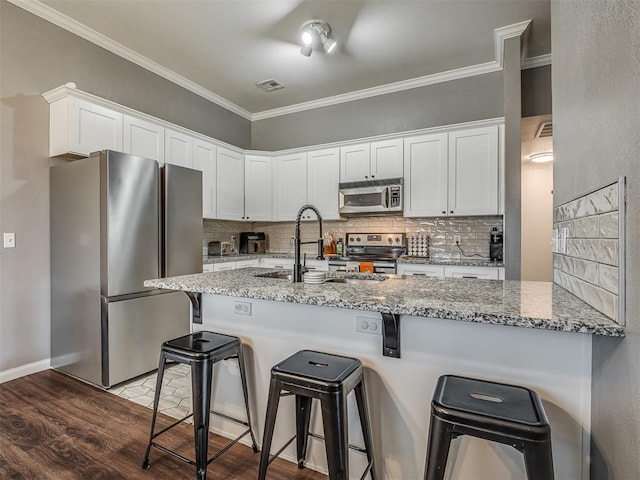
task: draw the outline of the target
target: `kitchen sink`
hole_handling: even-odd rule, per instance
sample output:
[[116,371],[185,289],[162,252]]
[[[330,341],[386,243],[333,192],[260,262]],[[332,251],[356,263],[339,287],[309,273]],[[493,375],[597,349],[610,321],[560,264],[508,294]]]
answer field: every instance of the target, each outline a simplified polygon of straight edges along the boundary
[[292,280],[292,272],[287,270],[282,270],[284,271],[271,272],[260,274],[253,275],[256,277],[263,278],[270,278],[288,280]]

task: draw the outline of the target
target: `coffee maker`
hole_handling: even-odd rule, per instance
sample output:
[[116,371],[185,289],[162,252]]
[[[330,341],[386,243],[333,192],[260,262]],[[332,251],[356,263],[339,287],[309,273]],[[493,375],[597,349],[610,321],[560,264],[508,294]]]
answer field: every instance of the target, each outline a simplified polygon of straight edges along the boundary
[[252,254],[265,253],[266,249],[266,236],[264,232],[240,232],[239,249],[239,253]]
[[503,233],[497,229],[498,228],[494,226],[490,234],[490,261],[503,261]]

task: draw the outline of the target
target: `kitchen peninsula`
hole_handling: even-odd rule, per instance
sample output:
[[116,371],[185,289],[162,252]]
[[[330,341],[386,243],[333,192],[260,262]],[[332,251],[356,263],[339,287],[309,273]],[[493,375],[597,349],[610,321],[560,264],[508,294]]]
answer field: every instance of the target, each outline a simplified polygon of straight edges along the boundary
[[[451,373],[524,385],[536,390],[542,399],[551,424],[556,478],[584,478],[588,477],[591,382],[591,334],[624,336],[623,328],[552,283],[391,276],[381,281],[375,276],[352,283],[303,284],[268,276],[273,270],[250,268],[145,281],[146,286],[203,294],[201,308],[202,324],[194,327],[240,336],[247,348],[256,432],[261,439],[271,366],[296,351],[305,348],[355,356],[364,362],[369,395],[375,448],[383,478],[421,478],[426,448],[430,400],[438,376]],[[499,445],[463,437],[452,449],[452,478],[511,478],[524,476],[524,463],[518,451]],[[380,330],[380,313],[396,314],[400,320],[401,358],[382,356],[380,336],[360,333],[356,329],[374,333]],[[216,400],[234,413],[241,411],[242,399],[231,396],[236,389],[219,388],[226,382],[237,381],[238,374],[230,363],[217,369]],[[274,446],[283,444],[294,430],[292,419],[280,416]],[[323,445],[312,442],[310,464],[324,469]],[[358,421],[350,417],[352,442],[360,443]],[[352,454],[353,469],[356,473],[364,460]],[[217,424],[219,432],[233,434],[229,425]]]

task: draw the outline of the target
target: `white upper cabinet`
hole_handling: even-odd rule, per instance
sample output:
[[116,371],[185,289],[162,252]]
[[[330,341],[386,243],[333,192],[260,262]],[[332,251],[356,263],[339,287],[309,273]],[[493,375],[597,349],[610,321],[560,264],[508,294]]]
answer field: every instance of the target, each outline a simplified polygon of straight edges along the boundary
[[403,144],[402,139],[393,139],[340,147],[340,182],[351,182],[398,178],[403,176]]
[[217,146],[217,183],[216,196],[217,218],[228,220],[243,220],[244,214],[244,155],[236,151],[223,147]]
[[487,215],[499,214],[499,172],[498,125],[436,134],[429,134],[404,139],[405,190],[404,197],[405,202],[404,217],[413,217]]
[[202,171],[203,193],[203,218],[215,219],[217,214],[216,202],[217,176],[216,166],[217,164],[217,148],[215,144],[198,139],[195,139],[193,147],[193,168]]
[[168,129],[165,129],[165,163],[191,168],[193,165],[193,150],[195,138],[180,132]]
[[123,114],[78,98],[68,96],[52,102],[50,106],[50,156],[60,156],[69,155],[83,157],[89,156],[91,152],[107,149],[122,151],[123,147]]
[[165,144],[164,135],[165,129],[161,126],[151,122],[134,117],[125,114],[123,121],[124,126],[123,139],[123,152],[152,159],[162,163],[164,162],[164,152]]
[[363,143],[365,144],[351,145],[340,148],[340,182],[349,182],[370,180],[370,143]]
[[452,215],[479,215],[498,214],[499,208],[499,179],[498,126],[493,126],[449,132],[449,180],[448,213]]
[[[300,207],[307,203],[307,153],[303,152],[276,157],[274,189],[274,197],[275,203],[274,216],[274,220],[295,220]],[[309,215],[310,211],[306,211],[305,217]]]
[[381,179],[398,178],[403,176],[403,139],[393,139],[389,140],[378,141],[370,143],[370,168],[371,174],[370,179],[377,180]]
[[404,143],[404,217],[425,217],[445,215],[447,210],[448,182],[448,133],[441,133],[405,138]]
[[[307,170],[308,178],[307,201],[317,207],[321,214],[323,219],[328,220],[336,220],[340,218],[338,210],[339,206],[339,198],[338,191],[339,187],[340,155],[339,148],[329,148],[331,149],[316,150],[307,153]],[[315,219],[315,214],[310,217]]]
[[268,221],[272,220],[272,158],[269,156],[255,155],[245,155],[245,175],[244,173],[245,182],[244,220],[251,221]]

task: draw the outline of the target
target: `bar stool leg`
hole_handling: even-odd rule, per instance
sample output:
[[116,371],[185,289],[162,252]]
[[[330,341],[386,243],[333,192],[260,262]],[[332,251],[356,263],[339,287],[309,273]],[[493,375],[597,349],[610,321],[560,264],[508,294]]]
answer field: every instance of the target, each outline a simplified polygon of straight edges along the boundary
[[242,353],[242,344],[238,348],[238,353],[237,358],[238,358],[240,374],[246,412],[248,425],[252,442],[252,448],[254,453],[257,453],[259,451],[257,445],[254,433],[253,431],[249,405],[246,372],[243,354]]
[[303,469],[307,451],[312,399],[311,397],[297,395],[295,396],[296,404],[296,438],[297,454],[298,468]]
[[261,448],[261,455],[258,480],[265,480],[267,470],[269,463],[270,452],[276,420],[281,390],[280,382],[272,378],[270,384],[266,413],[265,426],[263,436],[263,440]]
[[367,403],[366,391],[364,381],[360,381],[354,390],[358,409],[359,416],[363,434],[366,452],[368,463],[371,463],[370,476],[371,480],[376,480],[374,457],[373,454],[373,446],[371,430],[369,419],[369,415]]
[[321,396],[322,415],[325,437],[325,446],[330,480],[348,480],[348,427],[346,403],[346,399],[344,393],[338,393],[334,394]]
[[141,468],[145,469],[149,467],[149,458],[156,422],[159,403],[160,393],[166,361],[166,357],[161,350],[160,356],[155,389],[154,399],[154,403],[151,426],[149,442],[146,449]]
[[213,363],[208,360],[192,362],[191,366],[192,380],[192,397],[194,428],[196,464],[197,480],[206,480],[208,456],[209,418],[211,399],[212,376],[213,370]]
[[445,422],[436,417],[431,415],[429,431],[428,446],[425,473],[425,480],[443,480],[446,467],[450,444],[453,438],[453,426],[447,422]]
[[525,442],[523,453],[528,480],[554,480],[554,472],[551,446],[550,442]]

